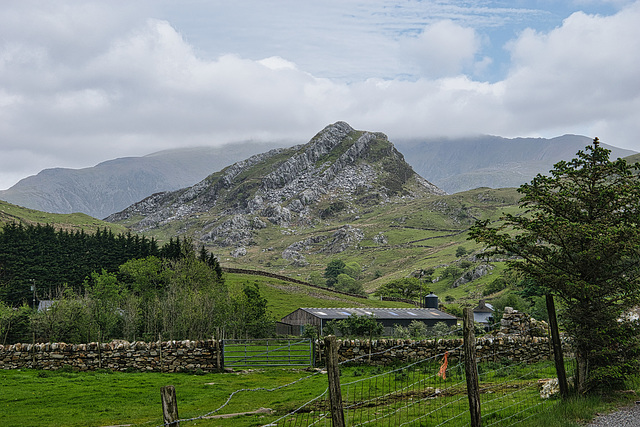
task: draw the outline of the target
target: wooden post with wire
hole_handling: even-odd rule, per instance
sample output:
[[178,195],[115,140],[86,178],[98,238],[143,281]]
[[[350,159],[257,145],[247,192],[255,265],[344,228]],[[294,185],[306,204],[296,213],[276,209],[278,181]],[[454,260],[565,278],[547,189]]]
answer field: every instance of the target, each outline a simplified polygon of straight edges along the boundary
[[482,423],[481,416],[481,410],[477,364],[476,358],[473,309],[471,308],[465,308],[463,312],[463,336],[464,358],[468,397],[471,420],[470,427],[481,427]]
[[569,391],[563,355],[562,346],[557,319],[554,300],[552,294],[546,294],[546,304],[548,315],[552,346],[553,346],[554,358],[560,393],[562,399],[567,399],[569,395]]
[[176,394],[174,386],[170,385],[161,387],[161,391],[163,414],[164,425],[172,427],[179,427],[179,420],[177,404]]
[[331,335],[324,339],[326,351],[326,357],[327,373],[329,385],[329,392],[330,406],[332,418],[332,423],[333,427],[345,427],[345,423],[340,384],[340,376],[338,360],[338,351],[336,337]]

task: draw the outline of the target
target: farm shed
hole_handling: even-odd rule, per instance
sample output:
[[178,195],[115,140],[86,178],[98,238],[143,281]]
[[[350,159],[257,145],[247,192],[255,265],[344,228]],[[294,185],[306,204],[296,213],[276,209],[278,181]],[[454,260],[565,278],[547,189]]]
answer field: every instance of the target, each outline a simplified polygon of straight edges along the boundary
[[480,300],[479,305],[473,309],[474,321],[487,324],[489,320],[493,315],[494,310],[492,305],[487,303],[483,300]]
[[300,308],[281,319],[282,323],[292,325],[291,332],[294,336],[302,334],[305,325],[313,325],[318,327],[322,335],[323,329],[328,321],[345,319],[354,314],[361,316],[367,315],[372,316],[385,327],[385,333],[390,333],[394,325],[407,326],[414,320],[421,321],[430,327],[435,326],[436,323],[443,322],[450,326],[457,324],[457,318],[453,316],[434,308]]

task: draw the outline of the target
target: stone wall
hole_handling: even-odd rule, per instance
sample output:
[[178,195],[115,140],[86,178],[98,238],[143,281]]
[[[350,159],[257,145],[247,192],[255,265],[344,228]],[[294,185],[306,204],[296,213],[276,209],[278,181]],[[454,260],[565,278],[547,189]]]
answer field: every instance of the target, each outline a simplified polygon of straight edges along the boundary
[[50,370],[57,370],[67,365],[82,371],[102,369],[109,369],[115,371],[127,371],[184,372],[200,370],[207,372],[217,371],[219,366],[218,342],[211,340],[195,341],[139,342],[115,341],[108,343],[71,344],[61,343],[0,345],[0,369],[13,369],[26,368]]
[[[358,358],[353,363],[364,363],[376,365],[387,365],[395,363],[402,363],[439,356],[448,350],[450,359],[461,359],[463,354],[463,339],[446,339],[417,341],[407,340],[386,340],[382,339],[373,342],[370,350],[368,341],[350,340],[338,341],[340,345],[338,352],[340,362]],[[499,361],[506,358],[513,361],[534,362],[552,358],[552,351],[548,337],[537,337],[514,335],[505,335],[503,336],[484,336],[476,339],[476,355],[479,361]],[[369,351],[373,354],[369,362]]]
[[[145,343],[139,342],[115,341],[98,345],[97,343],[83,344],[50,343],[42,344],[20,344],[0,346],[0,369],[18,369],[23,368],[56,370],[68,365],[81,371],[103,369],[123,371],[186,372],[200,370],[204,372],[218,372],[222,356],[218,353],[219,345],[217,341],[174,341]],[[369,341],[351,340],[339,340],[340,345],[338,353],[340,362],[359,358],[353,363],[369,363],[375,365],[385,365],[408,362],[440,355],[449,350],[451,359],[459,359],[462,355],[462,339],[413,341],[409,340],[374,340],[371,347],[372,356],[369,362]],[[550,342],[546,337],[536,337],[513,335],[506,336],[489,336],[477,338],[476,351],[479,360],[499,361],[505,358],[518,361],[536,361],[551,358]],[[324,365],[323,348],[322,342],[317,348],[318,353],[315,359]]]
[[[109,343],[69,344],[61,343],[0,345],[0,369],[16,369],[25,368],[55,370],[67,365],[82,371],[88,370],[107,369],[118,371],[186,372],[200,370],[204,372],[215,372],[220,370],[222,357],[218,340],[198,341],[137,342],[113,341]],[[514,310],[506,309],[500,331],[476,338],[476,353],[479,361],[487,360],[500,361],[505,358],[515,361],[533,362],[553,358],[545,322],[536,322]],[[368,340],[337,340],[340,345],[338,352],[340,362],[356,359],[353,363],[368,363],[376,365],[385,365],[408,362],[433,357],[439,357],[448,350],[450,359],[461,359],[463,352],[461,339],[446,339],[416,341],[406,340],[381,339],[373,341],[370,348]],[[324,365],[323,341],[316,348],[316,361]]]

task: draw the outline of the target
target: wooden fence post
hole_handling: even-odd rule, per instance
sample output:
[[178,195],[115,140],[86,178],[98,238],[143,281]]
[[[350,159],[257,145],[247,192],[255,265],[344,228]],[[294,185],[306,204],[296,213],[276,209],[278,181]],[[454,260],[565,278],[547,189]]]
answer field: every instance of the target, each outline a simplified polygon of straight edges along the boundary
[[216,353],[216,367],[217,371],[221,371],[222,370],[221,361],[221,354],[220,354],[222,350],[221,347],[221,340],[215,340],[215,338],[212,338],[213,342],[214,342],[214,346]]
[[168,386],[161,387],[161,392],[163,413],[164,425],[172,427],[179,427],[179,419],[178,414],[176,394],[174,386],[170,385]]
[[473,308],[465,308],[463,312],[463,336],[464,358],[468,397],[471,420],[470,427],[481,427],[482,424],[478,374],[476,361],[474,325]]
[[345,423],[342,400],[340,385],[337,344],[336,337],[332,335],[325,338],[324,340],[326,351],[326,357],[327,373],[329,385],[329,390],[330,406],[332,418],[332,423],[333,427],[345,427]]
[[554,302],[552,295],[548,294],[546,296],[546,301],[552,345],[553,345],[554,358],[560,393],[561,397],[563,400],[567,398],[569,394],[567,379],[564,363],[562,347]]
[[164,366],[162,350],[162,340],[160,332],[158,335],[158,342],[159,356],[160,368],[160,372],[164,372]]

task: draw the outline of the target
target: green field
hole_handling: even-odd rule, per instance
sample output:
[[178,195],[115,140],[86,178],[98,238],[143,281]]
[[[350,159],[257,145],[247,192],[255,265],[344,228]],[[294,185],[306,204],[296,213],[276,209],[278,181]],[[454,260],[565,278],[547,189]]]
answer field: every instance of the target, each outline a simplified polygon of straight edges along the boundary
[[[176,390],[180,419],[188,419],[206,415],[235,414],[254,411],[261,408],[274,409],[274,414],[245,415],[224,419],[202,419],[181,423],[181,426],[259,426],[268,424],[321,394],[327,387],[327,375],[302,369],[284,368],[267,368],[214,374],[114,373],[106,371],[78,373],[67,369],[56,371],[8,370],[0,371],[0,426],[112,426],[117,425],[162,426],[160,387],[172,384]],[[377,401],[373,408],[350,412],[347,416],[353,419],[392,413],[401,406],[409,408],[393,416],[404,419],[421,416],[431,410],[426,405],[437,404],[442,412],[432,416],[446,419],[460,413],[459,420],[446,425],[467,425],[466,402],[463,378],[459,368],[452,367],[446,381],[429,383],[439,363],[432,362],[418,369],[361,367],[342,367],[341,379],[344,402],[366,399],[374,389],[391,390],[402,398]],[[541,403],[535,386],[536,378],[553,376],[553,369],[547,364],[538,368],[524,370],[513,367],[487,376],[480,368],[481,387],[492,390],[481,395],[486,422],[494,421],[522,409],[523,405],[535,406]],[[595,413],[634,400],[634,394],[624,394],[607,400],[594,396],[574,399],[564,405],[552,400],[539,407],[544,412],[518,425],[527,426],[578,426],[577,421],[588,419]],[[407,392],[409,382],[419,383],[422,388],[437,386],[449,391],[435,399],[417,400],[417,394]],[[516,394],[513,387],[529,386]],[[515,409],[508,409],[512,403]]]
[[111,230],[115,234],[122,233],[126,233],[127,229],[123,226],[99,220],[88,215],[80,213],[66,214],[55,214],[26,208],[8,203],[0,200],[0,227],[6,223],[21,223],[25,225],[46,224],[54,225],[55,228],[70,231],[78,231],[83,230],[88,233],[94,233],[98,228]]

